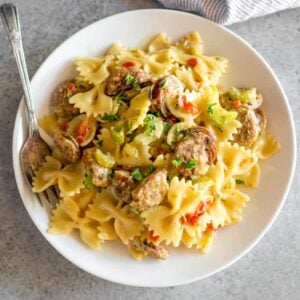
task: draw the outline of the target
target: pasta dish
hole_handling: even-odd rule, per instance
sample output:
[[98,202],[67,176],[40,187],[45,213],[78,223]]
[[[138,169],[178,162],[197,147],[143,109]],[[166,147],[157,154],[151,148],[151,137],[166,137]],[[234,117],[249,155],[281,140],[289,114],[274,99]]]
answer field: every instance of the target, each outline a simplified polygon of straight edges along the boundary
[[250,200],[243,187],[258,187],[260,172],[259,160],[267,159],[281,147],[272,136],[266,133],[267,118],[262,108],[263,96],[253,87],[223,88],[219,83],[221,76],[226,72],[228,61],[225,57],[204,55],[202,39],[197,32],[192,32],[174,43],[163,32],[155,36],[145,48],[138,49],[128,48],[120,44],[113,44],[104,55],[97,57],[78,57],[75,61],[77,76],[60,84],[54,92],[51,102],[51,113],[39,119],[39,124],[53,139],[53,151],[36,173],[32,190],[38,194],[54,184],[59,190],[60,200],[51,217],[48,233],[59,234],[70,234],[74,231],[78,232],[83,242],[97,250],[107,241],[120,240],[137,260],[147,256],[166,259],[170,250],[181,245],[198,249],[204,253],[208,251],[218,231],[222,228],[240,221],[243,209]]

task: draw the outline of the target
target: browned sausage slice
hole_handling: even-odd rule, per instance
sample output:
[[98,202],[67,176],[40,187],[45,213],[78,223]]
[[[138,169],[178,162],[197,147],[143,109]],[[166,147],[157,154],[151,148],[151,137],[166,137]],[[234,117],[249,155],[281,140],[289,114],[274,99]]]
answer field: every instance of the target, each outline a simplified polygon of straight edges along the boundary
[[95,149],[93,148],[88,148],[83,151],[82,160],[84,166],[87,173],[90,173],[92,177],[92,181],[95,186],[102,187],[106,187],[110,184],[110,180],[111,170],[102,166],[99,165],[96,160],[94,156]]
[[148,255],[155,258],[162,259],[164,260],[168,258],[168,252],[164,247],[159,245],[155,245],[151,242],[147,241],[148,240],[142,241],[141,239],[137,238],[136,238],[130,242],[130,245],[138,251],[142,252],[145,254],[143,255]]
[[116,198],[123,201],[127,203],[129,203],[131,199],[131,193],[135,185],[135,184],[129,172],[124,170],[116,170],[113,177],[112,182],[112,192]]
[[65,163],[73,163],[77,162],[80,158],[80,151],[79,146],[75,139],[70,135],[66,133],[61,133],[63,134],[56,134],[54,137],[54,142],[56,150],[59,152],[59,156],[62,158]]
[[109,77],[106,86],[106,94],[110,96],[113,96],[119,94],[120,92],[130,90],[134,88],[136,84],[137,84],[142,87],[150,83],[150,75],[143,70],[143,69],[136,67],[121,67],[121,68],[114,71]]
[[234,135],[234,142],[238,143],[238,144],[247,148],[251,147],[255,141],[265,128],[266,126],[266,117],[262,109],[250,110],[243,108],[237,110],[238,114],[238,120],[242,125],[242,127],[238,129],[238,133]]
[[56,89],[53,94],[52,99],[52,107],[53,111],[57,114],[58,117],[65,118],[70,118],[79,114],[79,109],[69,102],[70,97],[78,93],[84,92],[90,89],[92,87],[90,86],[86,86],[80,85],[74,80],[69,80],[60,84]]
[[191,128],[188,132],[187,136],[177,143],[175,150],[175,158],[181,159],[182,163],[179,168],[179,172],[184,176],[188,177],[195,174],[203,174],[207,171],[208,167],[216,161],[217,152],[217,148],[215,139],[212,135],[211,132],[204,127],[200,126]]
[[152,112],[160,111],[163,115],[163,116],[167,117],[171,114],[167,108],[165,103],[167,97],[175,97],[180,95],[183,91],[183,86],[179,79],[172,75],[168,75],[170,76],[165,76],[157,80],[152,86],[150,92],[151,104],[151,108]]
[[167,179],[167,171],[164,169],[158,169],[153,173],[146,178],[142,183],[133,190],[132,195],[133,201],[129,204],[133,207],[139,210],[139,211],[143,211],[151,207],[158,205],[163,201],[167,194],[169,186]]

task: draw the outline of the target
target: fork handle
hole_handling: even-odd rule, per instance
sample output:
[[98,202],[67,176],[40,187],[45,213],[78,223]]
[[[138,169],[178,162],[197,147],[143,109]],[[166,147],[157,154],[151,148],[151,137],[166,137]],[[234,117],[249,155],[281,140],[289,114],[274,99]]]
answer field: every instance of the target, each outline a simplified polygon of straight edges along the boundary
[[23,89],[26,106],[27,110],[27,114],[29,123],[29,134],[38,134],[38,129],[36,117],[34,112],[34,108],[30,88],[30,83],[23,47],[22,41],[20,24],[18,12],[16,6],[9,4],[3,4],[0,8],[0,14],[5,28],[10,42],[12,46],[20,77]]

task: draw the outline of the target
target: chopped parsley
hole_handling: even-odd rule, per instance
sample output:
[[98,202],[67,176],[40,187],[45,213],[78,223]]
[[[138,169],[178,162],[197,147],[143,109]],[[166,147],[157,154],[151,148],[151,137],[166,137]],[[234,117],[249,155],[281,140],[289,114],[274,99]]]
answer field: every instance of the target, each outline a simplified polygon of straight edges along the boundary
[[165,122],[164,125],[164,133],[167,134],[171,127],[171,124],[167,122]]
[[245,184],[244,180],[238,179],[235,180],[236,184]]
[[95,184],[94,186],[92,179],[92,175],[91,174],[87,174],[84,179],[83,184],[84,184],[86,188],[90,189],[94,189],[95,188]]
[[224,59],[222,57],[218,56],[214,58],[218,61],[223,61]]
[[159,111],[157,111],[152,114],[156,115],[154,116],[161,117],[161,112]]
[[213,103],[211,104],[210,104],[207,110],[207,113],[212,114],[213,114],[213,106],[217,105],[217,103]]
[[98,145],[101,149],[103,145],[103,140],[99,140],[98,143]]
[[112,97],[114,101],[115,100],[127,100],[129,99],[127,95],[123,93],[125,92],[122,91],[116,95]]
[[128,85],[130,85],[134,83],[135,81],[135,80],[134,76],[133,76],[129,74],[127,74],[124,79],[125,80],[125,84]]
[[155,171],[157,169],[153,166],[148,166],[147,169],[147,176]]
[[184,161],[180,158],[176,158],[171,161],[172,163],[176,168],[180,166],[183,162]]
[[196,160],[191,160],[185,164],[184,168],[190,170],[195,168],[197,164]]
[[112,114],[110,115],[106,113],[105,113],[102,119],[106,121],[115,121],[119,119],[119,118],[116,114]]
[[156,121],[156,117],[155,116],[151,114],[147,114],[147,115],[144,120],[144,122],[146,126],[146,130],[147,134],[151,134],[155,129],[156,131],[156,127],[154,123]]
[[144,178],[144,177],[140,170],[138,169],[140,168],[135,168],[131,173],[131,175],[134,180],[138,182],[141,182]]
[[155,132],[156,127],[155,124],[148,124],[147,127],[147,134],[151,134],[154,130]]
[[140,84],[139,83],[135,81],[132,85],[132,86],[135,90],[139,90],[140,88]]
[[135,89],[137,90],[140,89],[140,84],[136,81],[135,77],[129,74],[127,74],[124,79],[126,86],[131,86]]
[[144,122],[147,123],[155,120],[155,116],[151,114],[147,114],[147,116],[145,118]]
[[117,132],[121,132],[123,128],[123,126],[121,125],[117,125],[113,127],[113,130]]
[[167,80],[164,80],[160,85],[162,89],[163,89],[167,88],[169,84],[168,84]]

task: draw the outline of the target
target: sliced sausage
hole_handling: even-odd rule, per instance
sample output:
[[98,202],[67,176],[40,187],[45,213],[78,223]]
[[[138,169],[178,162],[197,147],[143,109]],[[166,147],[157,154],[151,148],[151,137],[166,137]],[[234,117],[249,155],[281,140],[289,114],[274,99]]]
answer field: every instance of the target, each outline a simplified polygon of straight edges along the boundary
[[73,163],[77,162],[80,158],[80,151],[79,146],[75,139],[70,135],[66,133],[61,133],[63,134],[55,134],[54,139],[55,149],[59,152],[59,156],[62,158],[65,163]]
[[[150,83],[150,75],[143,70],[143,69],[136,67],[121,67],[121,68],[114,71],[109,77],[106,86],[106,94],[110,96],[113,96],[119,94],[120,92],[130,90],[134,88],[134,84],[137,84],[141,86],[141,87],[145,86]],[[126,80],[126,78],[131,78],[128,76],[132,76],[133,80]]]
[[265,128],[266,124],[266,118],[264,113],[261,109],[255,110],[250,110],[243,108],[237,109],[238,115],[237,120],[243,125],[238,130],[237,134],[234,135],[234,139],[233,141],[244,147],[248,148],[252,146],[255,141]]
[[90,89],[92,87],[90,86],[81,85],[74,80],[67,80],[59,85],[54,92],[52,98],[52,107],[53,111],[57,114],[58,117],[65,118],[70,118],[79,114],[80,113],[79,109],[74,106],[73,104],[69,103],[69,99],[74,95],[78,93],[84,92]]
[[136,238],[130,242],[130,245],[138,251],[142,252],[143,254],[147,256],[148,255],[155,258],[162,259],[164,260],[168,258],[169,255],[167,250],[162,246],[158,245],[154,245],[153,243],[146,240],[144,241],[138,238]]
[[84,166],[87,173],[90,173],[92,176],[92,181],[95,186],[102,187],[107,187],[110,183],[110,181],[111,169],[100,166],[97,162],[94,156],[94,153],[95,149],[93,148],[88,148],[83,151],[82,160]]
[[188,177],[195,174],[205,174],[208,168],[211,164],[215,163],[217,154],[217,148],[215,139],[209,130],[202,126],[198,126],[190,129],[187,134],[185,138],[178,142],[175,149],[175,157],[181,160],[182,162],[178,169],[180,173],[184,176]]
[[172,97],[172,98],[180,95],[183,91],[183,86],[179,79],[172,75],[168,75],[170,76],[165,76],[157,80],[152,86],[150,91],[151,107],[151,111],[154,112],[160,111],[163,115],[165,117],[167,117],[171,115],[171,114],[166,106],[165,102],[167,97]]
[[128,171],[122,170],[115,170],[114,175],[112,180],[112,184],[111,186],[112,192],[116,198],[123,201],[127,203],[129,203],[131,199],[131,193],[134,187],[135,187],[135,183],[132,177]]
[[158,205],[163,201],[167,194],[169,187],[167,180],[167,171],[164,169],[158,169],[153,173],[146,178],[142,183],[133,190],[132,195],[133,201],[129,204],[133,207],[139,210],[139,211],[143,211],[151,207]]

